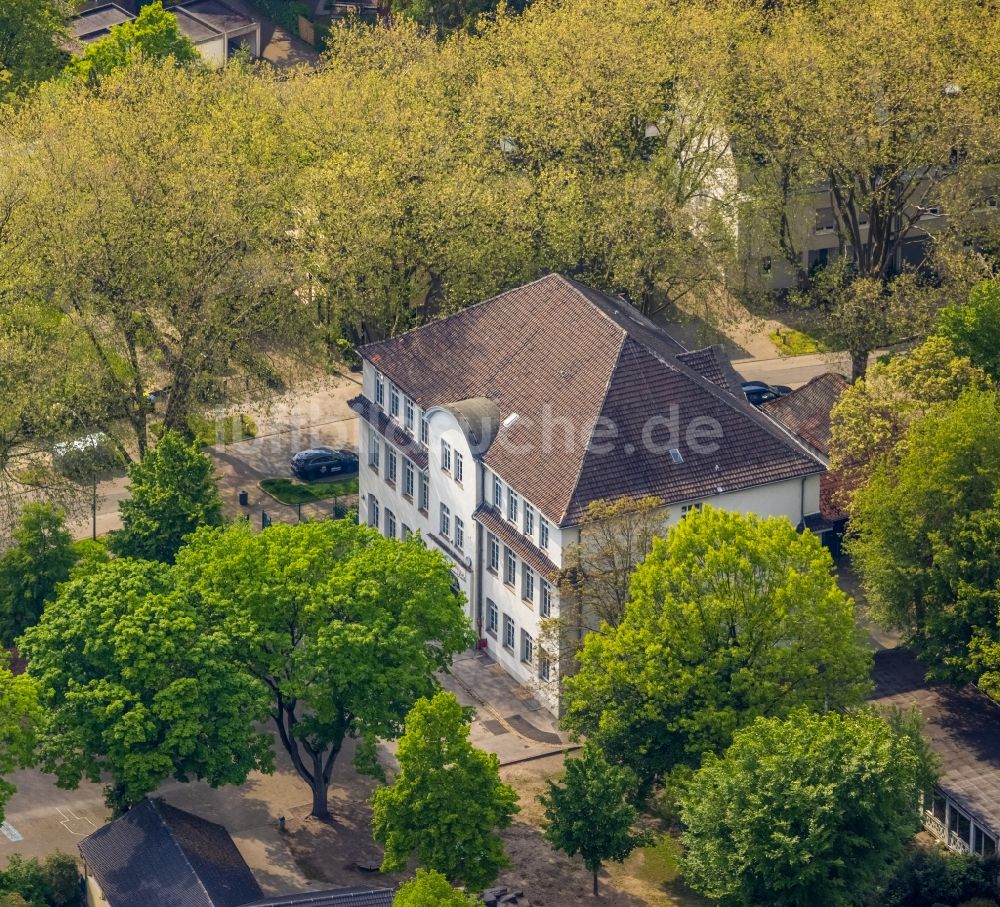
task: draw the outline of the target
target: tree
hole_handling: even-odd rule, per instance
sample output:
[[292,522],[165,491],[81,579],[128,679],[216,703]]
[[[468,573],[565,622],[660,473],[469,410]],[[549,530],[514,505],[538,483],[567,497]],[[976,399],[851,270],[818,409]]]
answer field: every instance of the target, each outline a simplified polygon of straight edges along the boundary
[[564,682],[564,727],[599,746],[611,762],[633,768],[644,793],[672,771],[696,765],[704,752],[722,752],[736,731],[760,716],[782,716],[799,706],[836,708],[860,702],[869,688],[869,657],[854,622],[853,607],[832,576],[830,554],[811,533],[799,534],[786,518],[762,518],[706,508],[673,525],[666,539],[655,539],[651,554],[634,572],[625,618],[619,626],[588,636],[579,655],[580,671]]
[[831,414],[830,467],[844,476],[849,487],[855,488],[863,484],[880,463],[891,457],[910,426],[936,407],[951,403],[966,389],[982,390],[991,386],[990,378],[967,358],[957,355],[951,343],[943,337],[932,337],[909,353],[896,355],[885,362],[874,365],[865,376],[842,394]]
[[190,39],[181,32],[175,16],[164,8],[159,0],[141,7],[136,18],[111,27],[107,36],[87,46],[83,54],[66,67],[68,77],[92,83],[113,70],[127,67],[131,61],[141,56],[156,61],[172,60],[178,64],[190,63],[198,59],[198,52]]
[[4,0],[0,5],[0,102],[17,98],[39,83],[57,74],[66,59],[58,44],[67,36],[66,24],[70,14],[70,5],[62,0]]
[[56,775],[59,786],[73,789],[83,777],[94,782],[109,776],[108,801],[118,815],[171,777],[183,782],[194,776],[214,786],[243,783],[252,770],[271,770],[271,736],[259,732],[254,724],[267,718],[267,697],[264,685],[241,669],[235,642],[241,631],[224,617],[207,611],[165,564],[120,558],[63,585],[56,601],[21,639],[21,647],[40,692],[45,717],[39,730],[38,757],[41,768]]
[[99,390],[112,404],[87,428],[118,437],[125,428],[124,449],[141,458],[147,446],[148,392],[159,388],[164,428],[186,431],[189,416],[210,403],[228,403],[275,386],[312,354],[305,331],[308,310],[296,302],[297,279],[290,256],[289,224],[293,222],[290,185],[296,171],[291,142],[282,139],[280,105],[269,75],[229,66],[220,73],[139,59],[102,77],[98,91],[86,85],[53,86],[9,117],[0,136],[0,156],[13,172],[6,206],[6,172],[0,175],[0,299],[37,300],[46,312],[62,315],[74,338],[88,353],[87,387]]
[[568,647],[575,650],[587,633],[600,631],[601,625],[618,626],[625,615],[631,577],[636,565],[647,557],[652,549],[653,539],[665,531],[668,514],[661,498],[649,497],[594,501],[587,506],[581,525],[580,542],[563,548],[563,563],[571,565],[560,583],[560,615],[551,619],[544,628],[544,634],[555,638],[551,646],[554,652]]
[[445,876],[438,872],[418,868],[415,878],[400,887],[393,900],[393,907],[475,907],[482,902],[473,896],[452,888]]
[[452,575],[444,558],[415,538],[405,543],[389,539],[350,520],[275,526],[256,534],[243,522],[220,531],[200,530],[180,553],[177,562],[184,587],[194,590],[210,611],[229,616],[236,627],[244,668],[270,691],[270,715],[296,771],[312,790],[312,816],[329,819],[327,793],[333,766],[347,738],[361,738],[359,767],[373,770],[375,738],[394,738],[401,732],[404,718],[416,700],[437,690],[436,672],[447,668],[453,656],[475,641],[461,602],[451,589]]
[[178,432],[167,432],[142,461],[129,467],[129,496],[119,506],[123,528],[112,533],[110,547],[120,555],[172,563],[185,537],[203,525],[214,526],[222,523],[221,501],[211,458],[199,449],[196,443],[188,443]]
[[[25,858],[18,854],[11,855],[5,870],[0,871],[0,906],[5,907],[18,907],[23,904],[32,907],[75,907],[82,904],[80,873],[75,860],[70,856],[61,852],[54,852],[41,861],[35,858]],[[4,899],[5,894],[10,900]]]
[[0,644],[10,647],[26,628],[37,622],[46,603],[52,599],[58,585],[69,577],[71,568],[76,560],[72,537],[66,529],[63,513],[48,504],[36,503],[25,507],[18,525],[13,534],[15,544],[0,557]]
[[448,33],[458,29],[473,27],[479,15],[492,9],[496,5],[488,0],[475,0],[471,3],[466,0],[392,0],[391,9],[393,14],[411,20],[423,28],[429,30],[438,38],[442,38]]
[[587,743],[580,757],[566,760],[564,785],[548,780],[549,790],[541,799],[547,822],[544,835],[553,846],[571,856],[580,854],[586,867],[593,875],[593,894],[598,897],[598,877],[603,863],[607,860],[623,862],[635,848],[651,843],[648,835],[634,832],[633,828],[638,818],[638,811],[632,803],[636,786],[635,777],[629,769],[609,764],[597,747]]
[[761,904],[794,907],[806,903],[827,907],[855,904],[883,880],[919,827],[917,803],[934,778],[927,751],[914,720],[895,720],[895,728],[872,711],[819,714],[798,709],[785,719],[761,718],[735,734],[732,745],[721,758],[709,753],[681,796],[685,878],[694,889],[723,903],[751,907]]
[[378,788],[372,796],[374,837],[386,846],[382,871],[403,869],[413,856],[418,863],[445,876],[447,880],[479,891],[495,881],[500,870],[510,865],[498,833],[509,826],[518,809],[516,791],[500,781],[498,756],[475,749],[468,740],[470,715],[450,692],[438,691],[432,698],[419,699],[406,717],[406,730],[400,740],[398,751],[399,772],[391,786]]
[[[726,83],[733,143],[740,150],[745,191],[771,248],[778,247],[802,282],[809,282],[804,242],[815,230],[815,204],[827,206],[840,242],[838,254],[850,260],[848,280],[864,279],[858,294],[869,303],[843,309],[855,378],[865,373],[869,352],[887,339],[912,336],[915,312],[904,307],[890,311],[891,287],[905,242],[933,231],[934,211],[949,186],[976,177],[989,156],[997,115],[991,101],[996,89],[996,73],[983,65],[996,34],[995,11],[990,6],[929,0],[917,10],[904,0],[877,0],[860,16],[851,0],[769,4],[766,9],[733,1],[716,5],[721,41],[732,50],[729,65],[719,68]],[[873,306],[883,309],[884,330],[866,334],[852,323],[871,324]],[[955,207],[946,213],[959,230],[976,216]],[[907,48],[921,46],[920,62],[914,61]]]
[[36,727],[41,717],[36,687],[30,678],[24,675],[14,675],[10,670],[7,656],[4,652],[0,658],[0,822],[3,818],[5,805],[16,790],[3,776],[19,768],[27,768],[32,764]]
[[852,518],[853,537],[847,545],[860,573],[873,616],[882,624],[903,630],[909,642],[927,662],[932,675],[966,683],[973,678],[968,648],[973,636],[997,639],[996,614],[1000,594],[997,540],[1000,536],[1000,405],[994,392],[969,390],[950,405],[939,407],[911,426],[896,461],[881,465],[855,497]]
[[1000,283],[993,280],[980,283],[971,293],[967,304],[944,307],[938,314],[937,333],[949,340],[957,355],[967,357],[973,365],[983,370],[995,381],[1000,381]]

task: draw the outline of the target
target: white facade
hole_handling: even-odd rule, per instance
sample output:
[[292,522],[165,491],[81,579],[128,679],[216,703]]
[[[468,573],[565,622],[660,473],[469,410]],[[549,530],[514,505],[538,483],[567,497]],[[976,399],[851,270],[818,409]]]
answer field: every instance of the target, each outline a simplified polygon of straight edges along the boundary
[[[517,681],[535,690],[537,696],[552,712],[558,712],[556,659],[541,651],[541,621],[558,613],[557,573],[563,566],[563,550],[580,540],[577,527],[559,527],[501,476],[494,473],[478,458],[459,420],[449,407],[434,407],[424,413],[406,393],[364,361],[363,396],[393,423],[392,435],[402,428],[413,444],[388,439],[371,418],[362,421],[359,431],[359,520],[397,539],[418,531],[427,546],[442,551],[451,566],[456,586],[466,596],[468,617],[480,638],[480,644]],[[807,476],[669,506],[669,524],[678,521],[688,509],[706,503],[725,510],[786,517],[796,526],[819,509],[819,474]],[[492,508],[480,523],[473,515],[481,508]],[[426,459],[426,468],[421,468],[418,459]]]

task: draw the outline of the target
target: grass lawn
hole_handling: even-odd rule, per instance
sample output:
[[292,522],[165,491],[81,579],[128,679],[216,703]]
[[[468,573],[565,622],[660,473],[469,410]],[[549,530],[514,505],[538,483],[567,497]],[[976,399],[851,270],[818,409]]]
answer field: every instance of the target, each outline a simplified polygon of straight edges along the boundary
[[357,493],[359,485],[357,475],[334,480],[305,483],[293,479],[285,478],[263,479],[258,486],[281,503],[293,506]]
[[815,338],[805,333],[792,328],[784,328],[774,332],[768,335],[782,356],[794,356],[828,351],[826,347]]

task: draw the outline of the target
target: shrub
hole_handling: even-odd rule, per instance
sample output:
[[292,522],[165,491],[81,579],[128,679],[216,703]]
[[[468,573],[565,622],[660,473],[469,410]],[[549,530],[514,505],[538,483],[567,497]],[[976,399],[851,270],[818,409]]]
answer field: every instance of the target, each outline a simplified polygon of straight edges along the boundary
[[1000,861],[995,858],[986,860],[972,856],[949,853],[942,850],[914,846],[899,864],[893,876],[885,887],[883,895],[874,902],[883,907],[956,907],[979,898],[987,905],[993,904],[994,889],[993,881],[1000,866]]

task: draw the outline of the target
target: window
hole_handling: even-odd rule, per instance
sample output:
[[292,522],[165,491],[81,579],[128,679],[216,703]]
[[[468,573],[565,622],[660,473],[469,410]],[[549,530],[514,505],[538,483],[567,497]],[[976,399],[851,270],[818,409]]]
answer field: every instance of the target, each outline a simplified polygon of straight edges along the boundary
[[404,426],[406,430],[412,433],[414,424],[414,405],[412,400],[408,397],[404,397]]
[[419,496],[418,509],[427,514],[429,507],[429,482],[427,473],[421,472],[419,478]]
[[504,581],[507,585],[514,586],[516,582],[517,565],[517,561],[513,551],[510,548],[504,547],[505,561],[505,566]]
[[410,527],[404,523],[401,527],[401,536],[402,540],[407,541],[412,537],[413,533],[411,527]]
[[526,564],[522,563],[522,598],[526,601],[533,602],[534,598],[535,572]]
[[547,682],[551,681],[551,663],[547,655],[543,650],[539,650],[538,667],[538,676],[540,680]]
[[442,440],[441,443],[441,469],[447,472],[450,472],[452,467],[452,453],[450,445],[446,441]]
[[519,503],[518,495],[513,490],[508,488],[508,498],[507,519],[516,524],[518,515]]
[[534,509],[529,503],[525,502],[523,510],[523,531],[525,535],[532,536],[534,529]]
[[391,484],[395,484],[397,477],[397,455],[394,448],[386,443],[386,460],[387,464],[386,475],[386,481]]
[[404,457],[403,462],[403,495],[408,498],[412,499],[414,490],[414,466],[411,460]]
[[551,616],[552,604],[552,588],[550,584],[547,580],[543,579],[540,582],[540,590],[541,594],[539,611],[541,617],[546,618]]
[[395,385],[390,384],[390,415],[393,417],[398,419],[400,412],[400,393],[398,389]]
[[520,657],[522,662],[529,665],[534,661],[534,640],[523,628],[521,631],[521,653]]
[[460,517],[456,516],[454,522],[454,542],[456,547],[461,551],[464,547],[464,523]]
[[385,402],[385,384],[383,376],[380,374],[376,374],[375,381],[375,401],[379,407],[384,408]]
[[681,506],[681,517],[683,518],[693,512],[700,511],[703,505],[700,501],[696,503],[686,504]]
[[395,538],[397,525],[394,513],[390,510],[386,509],[385,514],[385,535],[390,538]]
[[368,525],[374,528],[378,528],[380,523],[379,508],[379,503],[374,495],[369,495],[368,521]]
[[496,508],[502,512],[503,504],[503,487],[499,478],[494,475],[493,482],[493,503]]
[[488,555],[487,566],[489,571],[495,574],[499,573],[500,549],[499,541],[493,533],[488,533],[487,538],[487,551]]
[[513,621],[506,613],[503,617],[503,643],[505,647],[513,651],[515,644],[515,626]]
[[426,416],[421,417],[420,432],[420,442],[427,447],[429,430],[428,423]]
[[442,536],[449,537],[450,533],[450,509],[443,502],[440,506],[440,532]]
[[496,604],[492,599],[487,599],[487,632],[496,637],[499,624],[499,612]]
[[974,837],[973,852],[982,856],[991,856],[995,854],[997,847],[995,839],[976,825],[974,829]]
[[373,427],[369,427],[369,466],[378,473],[380,465],[380,456],[381,442],[378,434]]
[[464,465],[462,453],[455,451],[454,456],[454,475],[455,481],[461,484],[464,476]]
[[539,547],[547,550],[549,542],[549,522],[543,517],[539,517]]

